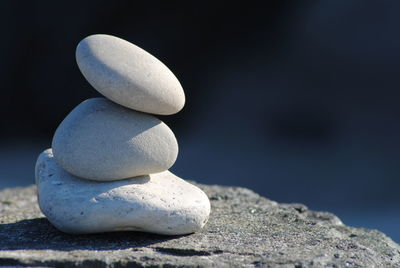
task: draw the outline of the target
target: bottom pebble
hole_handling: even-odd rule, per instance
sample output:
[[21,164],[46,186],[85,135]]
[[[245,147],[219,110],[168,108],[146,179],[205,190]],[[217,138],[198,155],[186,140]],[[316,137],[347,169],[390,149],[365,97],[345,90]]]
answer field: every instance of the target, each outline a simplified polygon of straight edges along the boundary
[[38,189],[38,195],[39,205],[43,213],[54,226],[63,232],[79,234],[118,231],[138,231],[169,235],[178,235],[192,233],[202,228],[207,222],[210,212],[210,202],[205,193],[197,187],[187,182],[168,171],[116,181],[100,182],[79,178],[67,172],[57,165],[53,157],[52,150],[48,149],[41,154],[37,160],[35,176]]

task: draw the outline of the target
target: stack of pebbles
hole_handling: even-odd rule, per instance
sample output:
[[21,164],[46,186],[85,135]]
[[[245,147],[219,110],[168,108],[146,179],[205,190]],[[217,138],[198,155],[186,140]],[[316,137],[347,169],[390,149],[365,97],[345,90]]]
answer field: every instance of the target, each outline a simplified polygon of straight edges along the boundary
[[176,113],[182,109],[185,99],[183,89],[175,76],[164,64],[144,50],[122,39],[107,35],[92,35],[82,40],[77,47],[76,57],[79,68],[88,82],[106,98],[88,99],[80,104],[65,118],[56,131],[52,143],[52,149],[45,150],[38,158],[35,172],[40,208],[52,224],[60,230],[69,233],[90,233],[131,230],[171,235],[186,234],[194,232],[202,228],[208,220],[210,209],[210,203],[205,193],[195,186],[181,179],[168,171],[177,158],[178,146],[175,136],[168,126],[151,114],[168,115]]

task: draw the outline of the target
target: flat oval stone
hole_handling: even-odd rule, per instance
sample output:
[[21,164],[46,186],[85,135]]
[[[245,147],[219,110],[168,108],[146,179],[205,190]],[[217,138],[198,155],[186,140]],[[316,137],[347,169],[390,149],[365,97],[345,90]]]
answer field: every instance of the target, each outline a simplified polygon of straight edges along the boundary
[[52,145],[55,159],[60,166],[76,176],[88,179],[106,181],[122,179],[159,172],[169,169],[175,162],[178,152],[178,145],[174,135],[167,125],[154,116],[122,107],[104,98],[96,98],[86,100],[80,104],[65,118],[57,129],[53,138]]
[[170,235],[178,235],[191,233],[197,231],[203,227],[207,221],[210,213],[210,202],[205,193],[197,187],[181,179],[168,171],[124,180],[108,182],[99,182],[82,179],[72,175],[61,168],[54,160],[51,149],[48,149],[41,154],[37,160],[35,174],[38,191],[38,198],[41,211],[56,228],[64,232],[77,234],[119,231],[139,231]]
[[167,115],[176,113],[183,108],[185,101],[185,97],[183,89],[175,75],[159,60],[141,48],[122,39],[113,36],[101,34],[97,34],[86,37],[78,45],[76,51],[76,57],[77,63],[82,73],[89,83],[98,91],[109,99],[123,106],[140,111],[155,114]]

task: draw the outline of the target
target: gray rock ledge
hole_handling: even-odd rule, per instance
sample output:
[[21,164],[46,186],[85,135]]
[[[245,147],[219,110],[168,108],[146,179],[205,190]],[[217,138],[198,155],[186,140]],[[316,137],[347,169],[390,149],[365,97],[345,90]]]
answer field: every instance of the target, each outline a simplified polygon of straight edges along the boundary
[[134,232],[124,232],[87,235],[69,235],[56,230],[41,214],[37,205],[35,186],[7,189],[0,191],[0,266],[91,267],[173,267],[177,266],[194,267],[202,266],[229,267],[233,266],[302,268],[307,267],[400,267],[400,246],[379,231],[349,227],[342,224],[338,218],[332,214],[324,212],[314,212],[299,204],[279,204],[262,197],[247,189],[243,188],[197,185],[207,193],[212,203],[212,212],[209,222],[202,231],[191,235],[179,236],[165,236]]

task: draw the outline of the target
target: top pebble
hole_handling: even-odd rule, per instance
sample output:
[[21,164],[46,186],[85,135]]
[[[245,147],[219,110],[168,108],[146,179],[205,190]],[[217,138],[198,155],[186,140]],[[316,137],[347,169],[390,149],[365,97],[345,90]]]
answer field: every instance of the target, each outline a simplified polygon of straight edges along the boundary
[[113,36],[101,34],[97,34],[86,37],[78,45],[76,51],[76,57],[77,63],[82,73],[89,83],[98,91],[107,98],[125,107],[135,110],[153,114],[166,115],[174,114],[178,112],[183,108],[185,101],[185,97],[183,89],[175,75],[159,60],[141,48],[122,39]]

